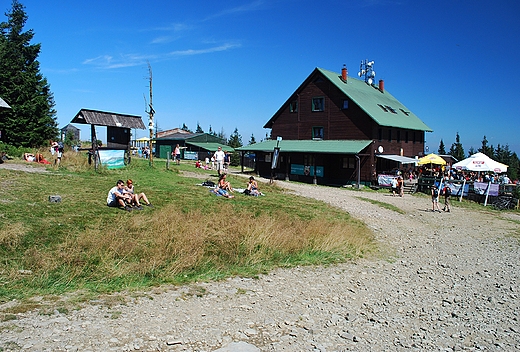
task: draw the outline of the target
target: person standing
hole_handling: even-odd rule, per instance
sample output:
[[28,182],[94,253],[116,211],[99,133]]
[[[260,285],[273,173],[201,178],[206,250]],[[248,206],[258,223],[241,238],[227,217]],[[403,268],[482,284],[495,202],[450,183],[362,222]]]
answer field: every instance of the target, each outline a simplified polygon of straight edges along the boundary
[[180,150],[180,146],[181,145],[177,144],[174,150],[175,160],[178,166],[179,165],[180,165],[181,154]]
[[451,206],[450,201],[451,193],[451,189],[447,183],[443,190],[444,200],[444,206],[443,211],[447,212],[451,212]]
[[223,171],[223,169],[225,154],[222,150],[222,147],[219,146],[217,151],[214,154],[214,158],[216,163],[216,167],[218,172],[219,177]]
[[398,185],[398,182],[396,177],[393,177],[391,180],[392,195],[395,196],[396,196],[397,189]]
[[438,202],[439,198],[439,191],[437,186],[436,185],[432,185],[431,188],[432,207],[432,212],[439,211],[437,212],[441,212]]
[[403,197],[404,193],[404,182],[403,177],[399,176],[398,175],[397,182],[397,186],[398,192],[400,197]]

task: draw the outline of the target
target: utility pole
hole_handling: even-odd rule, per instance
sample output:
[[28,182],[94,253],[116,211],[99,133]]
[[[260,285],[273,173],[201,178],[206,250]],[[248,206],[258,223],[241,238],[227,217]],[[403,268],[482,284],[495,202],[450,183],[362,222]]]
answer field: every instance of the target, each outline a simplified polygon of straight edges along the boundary
[[153,167],[153,133],[154,125],[153,121],[155,112],[153,108],[152,85],[152,69],[150,64],[148,61],[149,77],[149,92],[150,96],[149,111],[148,110],[149,116],[149,149],[150,147],[149,154],[149,165]]

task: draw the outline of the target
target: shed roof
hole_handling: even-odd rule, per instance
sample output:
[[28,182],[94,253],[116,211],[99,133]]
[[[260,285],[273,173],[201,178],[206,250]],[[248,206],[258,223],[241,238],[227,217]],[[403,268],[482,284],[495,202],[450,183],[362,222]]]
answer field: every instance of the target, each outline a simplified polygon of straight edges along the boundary
[[320,153],[333,154],[358,154],[364,149],[372,143],[372,140],[291,140],[283,140],[278,142],[277,140],[268,140],[262,142],[238,148],[235,150],[242,151],[248,151],[255,152],[257,151],[272,152],[277,145],[280,149],[280,152]]
[[132,115],[101,111],[97,110],[85,109],[81,109],[73,119],[70,123],[87,124],[100,126],[119,127],[135,129],[145,129],[145,126],[142,120],[141,116]]
[[198,142],[186,141],[187,144],[191,145],[210,151],[217,151],[218,147],[221,147],[223,151],[233,152],[235,149],[231,147],[224,144],[208,142]]
[[[332,83],[348,98],[357,105],[380,126],[391,127],[431,132],[433,132],[428,126],[386,90],[380,91],[377,87],[368,84],[361,80],[351,77],[345,82],[341,79],[341,74],[320,68],[316,68],[306,81],[312,77],[318,72]],[[283,106],[266,124],[263,128],[271,128],[274,122],[283,108]],[[297,90],[297,92],[305,86],[305,81]]]

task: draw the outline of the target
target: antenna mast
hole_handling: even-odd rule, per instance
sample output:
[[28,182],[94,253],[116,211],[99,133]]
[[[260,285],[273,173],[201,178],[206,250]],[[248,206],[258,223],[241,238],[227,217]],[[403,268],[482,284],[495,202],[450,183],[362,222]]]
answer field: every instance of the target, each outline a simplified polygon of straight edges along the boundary
[[148,112],[149,116],[149,149],[150,147],[149,154],[149,165],[153,167],[153,138],[154,120],[153,122],[155,112],[153,108],[152,85],[152,69],[150,64],[148,61],[149,77],[149,95],[150,93],[149,99],[150,97],[149,110]]

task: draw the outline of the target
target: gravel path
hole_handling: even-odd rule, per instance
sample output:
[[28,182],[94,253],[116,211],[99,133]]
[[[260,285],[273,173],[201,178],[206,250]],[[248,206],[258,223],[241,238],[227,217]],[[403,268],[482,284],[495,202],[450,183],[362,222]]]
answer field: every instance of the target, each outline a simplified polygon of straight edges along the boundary
[[[231,278],[219,283],[201,283],[183,287],[168,287],[141,294],[111,297],[116,304],[108,304],[106,300],[91,302],[83,308],[63,314],[57,311],[46,316],[34,311],[17,315],[16,320],[0,322],[0,350],[49,351],[353,351],[383,351],[424,350],[445,351],[474,350],[520,350],[519,268],[520,256],[518,240],[507,235],[518,231],[519,215],[510,213],[505,217],[492,212],[469,210],[455,207],[452,213],[434,213],[427,211],[431,207],[430,198],[406,195],[402,198],[379,193],[356,192],[317,186],[277,182],[293,192],[328,202],[349,212],[372,228],[383,249],[382,255],[330,267],[301,267],[274,271],[257,279]],[[400,214],[359,199],[369,198],[396,205],[407,213]],[[12,301],[0,309],[16,304]]]

